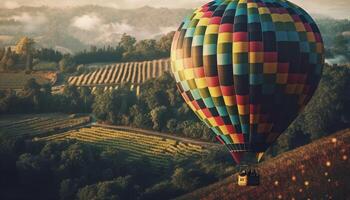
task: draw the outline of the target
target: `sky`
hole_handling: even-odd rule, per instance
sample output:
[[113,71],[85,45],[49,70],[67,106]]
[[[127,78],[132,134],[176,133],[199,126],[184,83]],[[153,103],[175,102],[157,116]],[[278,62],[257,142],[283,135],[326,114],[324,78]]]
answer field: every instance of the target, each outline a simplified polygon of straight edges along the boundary
[[[0,0],[0,7],[11,8],[16,8],[23,5],[30,6],[39,6],[62,7],[67,7],[85,5],[98,5],[117,8],[123,8],[128,9],[141,7],[146,6],[158,7],[177,8],[195,8],[207,2],[207,0]],[[302,7],[307,11],[312,14],[316,14],[328,16],[339,19],[344,19],[342,18],[350,19],[350,0],[289,0],[292,2]]]

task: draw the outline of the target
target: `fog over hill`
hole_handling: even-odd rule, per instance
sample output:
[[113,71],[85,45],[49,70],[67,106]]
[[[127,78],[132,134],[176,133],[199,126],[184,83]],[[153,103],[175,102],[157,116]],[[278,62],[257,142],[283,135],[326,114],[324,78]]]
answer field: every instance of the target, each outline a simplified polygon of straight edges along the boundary
[[[37,7],[23,6],[4,7],[0,5],[0,46],[14,45],[19,38],[25,35],[34,38],[39,47],[46,47],[55,48],[64,52],[76,52],[87,48],[91,45],[101,46],[106,45],[110,45],[115,46],[124,32],[139,39],[150,39],[157,38],[161,35],[177,29],[178,26],[184,17],[192,12],[192,9],[176,8],[169,8],[161,7],[157,8],[146,6],[133,9],[120,9],[106,4],[106,7],[97,5],[89,5],[65,7],[59,7],[41,6]],[[332,44],[332,38],[336,35],[346,31],[350,31],[350,24],[348,19],[341,20],[333,19],[321,14],[313,14],[312,16],[316,18],[328,46]]]
[[26,35],[34,38],[39,46],[48,47],[66,48],[73,51],[77,51],[86,48],[90,45],[95,45],[99,46],[106,45],[115,45],[119,40],[122,34],[126,33],[135,37],[139,40],[146,39],[156,38],[171,31],[175,30],[183,18],[192,11],[188,9],[179,9],[157,8],[145,7],[128,10],[89,5],[87,6],[65,8],[41,7],[21,7],[13,9],[8,9],[4,8],[0,9],[0,45],[13,45],[21,36]]
[[[61,1],[53,0],[1,0],[0,7],[9,8],[16,8],[22,6],[44,6],[42,5],[53,7],[68,7],[88,5],[97,5],[107,7],[128,9],[132,9],[139,8],[145,6],[150,6],[158,8],[164,7],[167,8],[195,8],[200,6],[210,1],[211,0],[175,0],[124,0],[59,0]],[[341,19],[348,18],[348,20],[350,16],[348,10],[349,0],[338,0],[334,1],[324,0],[308,0],[310,1],[302,0],[288,0],[304,8],[308,12],[312,13],[323,14],[334,18]]]

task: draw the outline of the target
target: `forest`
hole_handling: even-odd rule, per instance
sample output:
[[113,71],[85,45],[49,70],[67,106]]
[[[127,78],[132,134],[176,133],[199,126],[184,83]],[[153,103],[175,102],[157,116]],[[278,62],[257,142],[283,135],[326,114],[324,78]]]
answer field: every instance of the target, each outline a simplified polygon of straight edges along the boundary
[[152,60],[162,58],[167,58],[170,53],[170,48],[172,39],[174,32],[170,32],[157,40],[153,39],[148,39],[137,41],[135,37],[125,34],[122,35],[121,39],[115,47],[109,46],[111,45],[101,47],[91,46],[89,50],[85,50],[72,54],[65,54],[50,48],[36,48],[34,39],[24,37],[17,43],[15,51],[8,46],[8,48],[0,48],[0,71],[14,71],[25,70],[29,72],[33,70],[36,71],[59,71],[63,73],[72,73],[76,72],[79,65],[93,63],[127,62],[130,61],[141,61]]
[[[2,174],[6,181],[1,183],[7,191],[22,190],[22,194],[31,195],[37,199],[59,199],[84,199],[114,197],[110,199],[152,199],[160,197],[170,198],[221,179],[226,175],[227,171],[223,170],[231,165],[231,159],[228,154],[220,153],[225,149],[215,148],[200,158],[193,158],[192,162],[184,161],[174,162],[172,169],[162,176],[152,175],[151,168],[147,166],[147,162],[133,163],[128,163],[123,160],[126,155],[111,149],[101,149],[78,142],[57,142],[37,143],[29,141],[22,137],[10,138],[3,133],[0,137],[0,146]],[[77,89],[73,86],[65,86],[63,94],[52,94],[49,85],[40,86],[33,80],[29,81],[22,93],[4,92],[0,94],[0,114],[31,113],[40,113],[61,111],[69,113],[91,113],[100,121],[104,123],[130,126],[159,131],[164,133],[194,138],[213,142],[211,131],[203,125],[182,101],[176,91],[174,81],[168,73],[159,78],[147,81],[142,86],[143,92],[139,98],[125,86],[110,92],[97,91],[94,96],[88,88]],[[323,76],[315,95],[304,111],[285,132],[274,146],[269,149],[265,159],[276,156],[281,153],[309,143],[328,134],[349,126],[350,120],[350,83],[350,68],[345,66],[333,66],[325,65]],[[99,169],[102,173],[91,173]],[[146,174],[151,177],[145,179]],[[127,165],[136,166],[131,168]]]

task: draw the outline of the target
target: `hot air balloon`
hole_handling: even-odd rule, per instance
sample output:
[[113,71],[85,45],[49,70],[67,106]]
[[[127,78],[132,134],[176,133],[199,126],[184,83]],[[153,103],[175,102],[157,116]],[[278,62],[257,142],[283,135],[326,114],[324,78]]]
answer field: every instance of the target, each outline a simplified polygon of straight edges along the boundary
[[303,9],[288,1],[282,0],[215,0],[200,7],[183,21],[174,36],[171,49],[171,67],[179,90],[184,100],[198,117],[215,133],[218,140],[227,147],[236,163],[240,163],[245,152],[250,152],[257,155],[259,161],[263,154],[276,140],[304,108],[311,98],[318,85],[322,72],[324,61],[324,47],[320,32],[315,22]]

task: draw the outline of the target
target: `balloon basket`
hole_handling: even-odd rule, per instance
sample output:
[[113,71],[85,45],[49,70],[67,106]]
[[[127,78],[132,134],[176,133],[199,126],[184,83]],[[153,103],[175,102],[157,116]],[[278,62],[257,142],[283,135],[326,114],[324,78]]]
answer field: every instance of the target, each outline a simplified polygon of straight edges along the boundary
[[237,182],[239,186],[259,186],[260,184],[260,176],[257,170],[258,169],[253,168],[249,168],[247,165],[243,165],[239,167],[239,172],[237,176]]

